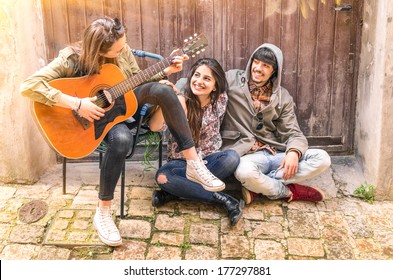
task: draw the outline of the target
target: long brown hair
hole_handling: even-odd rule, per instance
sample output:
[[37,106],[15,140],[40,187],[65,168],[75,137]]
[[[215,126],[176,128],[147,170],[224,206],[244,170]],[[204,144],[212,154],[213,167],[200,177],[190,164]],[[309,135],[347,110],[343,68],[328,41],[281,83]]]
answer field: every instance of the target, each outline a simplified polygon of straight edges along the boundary
[[210,69],[214,78],[216,82],[215,86],[216,90],[210,93],[210,102],[213,107],[213,111],[216,109],[215,106],[216,103],[220,94],[227,91],[228,85],[223,68],[221,66],[215,59],[211,58],[202,58],[197,61],[192,67],[189,73],[188,73],[186,85],[184,87],[184,91],[186,98],[187,116],[192,134],[192,136],[197,148],[199,145],[200,132],[202,124],[203,112],[201,104],[197,96],[193,94],[190,85],[190,81],[198,67],[205,65]]
[[98,74],[101,67],[104,62],[109,62],[118,65],[117,58],[109,59],[102,56],[104,54],[109,50],[116,41],[125,35],[126,29],[117,18],[103,17],[105,18],[100,18],[94,21],[85,29],[82,40],[73,46],[74,50],[79,56],[77,71],[82,75]]

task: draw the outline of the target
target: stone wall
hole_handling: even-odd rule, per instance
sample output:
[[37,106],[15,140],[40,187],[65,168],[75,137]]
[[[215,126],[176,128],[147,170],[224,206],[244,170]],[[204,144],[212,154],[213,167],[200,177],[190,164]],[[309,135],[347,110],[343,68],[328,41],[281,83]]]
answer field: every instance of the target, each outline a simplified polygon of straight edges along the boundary
[[1,63],[0,72],[0,172],[0,181],[10,183],[28,183],[36,181],[43,172],[56,161],[55,153],[51,150],[41,136],[32,120],[29,108],[29,102],[27,98],[21,96],[19,92],[19,86],[24,79],[43,66],[46,62],[42,14],[39,0],[0,0],[0,59]]
[[359,72],[355,140],[356,154],[363,166],[365,177],[368,183],[372,183],[377,187],[376,198],[380,200],[393,200],[393,130],[392,126],[393,120],[393,44],[393,2],[386,0],[369,0],[364,2],[364,10],[361,53]]

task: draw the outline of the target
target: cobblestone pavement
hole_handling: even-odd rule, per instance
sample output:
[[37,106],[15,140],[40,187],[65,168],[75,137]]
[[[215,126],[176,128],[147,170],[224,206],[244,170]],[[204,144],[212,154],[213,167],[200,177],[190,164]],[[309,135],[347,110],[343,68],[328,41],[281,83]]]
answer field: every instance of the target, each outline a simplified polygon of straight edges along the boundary
[[[393,260],[393,202],[380,201],[370,204],[352,196],[353,192],[364,180],[353,157],[332,157],[332,167],[322,175],[306,183],[315,185],[324,190],[327,199],[321,203],[271,201],[261,198],[245,207],[243,217],[235,227],[230,227],[224,209],[219,206],[205,203],[185,201],[176,201],[159,208],[152,208],[151,203],[151,193],[155,187],[153,178],[155,171],[145,171],[139,162],[127,162],[126,173],[126,218],[119,219],[119,193],[117,192],[113,209],[116,209],[116,222],[123,238],[123,245],[116,248],[109,247],[100,242],[92,225],[92,220],[97,200],[97,190],[99,175],[98,163],[68,163],[67,194],[62,195],[62,180],[61,165],[53,166],[35,185],[0,185],[0,259],[34,259],[43,260],[54,259],[58,260],[75,259],[155,260],[159,259],[172,260],[247,259],[290,260],[307,259],[344,260],[348,259],[375,260]],[[31,201],[43,201],[47,205],[46,214],[36,222],[23,222],[21,211],[22,207]],[[228,188],[233,195],[240,197],[240,190],[234,186]]]

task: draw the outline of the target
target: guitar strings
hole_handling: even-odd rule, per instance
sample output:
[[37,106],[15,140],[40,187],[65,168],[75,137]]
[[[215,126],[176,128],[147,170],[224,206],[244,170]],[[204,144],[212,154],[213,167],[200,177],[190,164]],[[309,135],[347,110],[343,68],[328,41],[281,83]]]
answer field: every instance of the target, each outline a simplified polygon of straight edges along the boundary
[[[111,95],[115,99],[123,95],[132,89],[137,85],[141,84],[153,75],[157,74],[160,71],[170,65],[171,56],[148,68],[144,70],[139,72],[131,78],[137,81],[134,83],[127,79],[123,81],[118,84],[106,89]],[[94,103],[99,107],[104,108],[105,104],[108,103],[108,99],[101,93],[97,96],[97,99]],[[140,81],[137,80],[140,78]]]

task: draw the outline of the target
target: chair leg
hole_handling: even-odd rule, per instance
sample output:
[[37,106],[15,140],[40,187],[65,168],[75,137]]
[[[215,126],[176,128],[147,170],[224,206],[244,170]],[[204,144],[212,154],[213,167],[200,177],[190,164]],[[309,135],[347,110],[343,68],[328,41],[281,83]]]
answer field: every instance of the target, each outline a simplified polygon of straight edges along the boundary
[[63,157],[63,190],[62,188],[63,194],[66,194],[66,170],[67,158],[65,157]]
[[121,177],[121,186],[120,209],[120,218],[123,219],[124,217],[124,211],[125,193],[125,160],[122,168]]
[[162,153],[163,148],[162,139],[162,135],[160,134],[159,149],[159,168],[162,167],[162,160],[163,162]]

